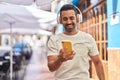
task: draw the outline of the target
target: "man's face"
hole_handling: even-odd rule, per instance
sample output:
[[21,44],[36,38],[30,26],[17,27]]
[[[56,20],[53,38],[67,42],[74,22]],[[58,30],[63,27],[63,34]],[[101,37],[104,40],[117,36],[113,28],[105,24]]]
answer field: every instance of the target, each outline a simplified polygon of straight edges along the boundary
[[62,11],[61,14],[61,22],[63,25],[65,29],[65,31],[70,32],[74,31],[76,26],[77,20],[76,14],[75,14],[74,10],[69,10],[65,11]]

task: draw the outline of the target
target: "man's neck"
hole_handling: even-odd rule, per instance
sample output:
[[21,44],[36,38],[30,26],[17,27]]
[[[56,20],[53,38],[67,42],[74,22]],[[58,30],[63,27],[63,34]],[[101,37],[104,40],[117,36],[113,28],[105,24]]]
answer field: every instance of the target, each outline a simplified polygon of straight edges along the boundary
[[78,30],[74,30],[76,31],[69,32],[65,31],[64,34],[69,35],[74,35],[78,33]]

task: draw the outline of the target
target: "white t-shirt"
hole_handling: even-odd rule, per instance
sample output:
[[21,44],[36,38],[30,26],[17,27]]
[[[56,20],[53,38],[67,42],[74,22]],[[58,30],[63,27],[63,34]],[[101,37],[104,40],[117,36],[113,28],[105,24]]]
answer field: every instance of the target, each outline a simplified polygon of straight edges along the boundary
[[48,44],[48,56],[53,55],[58,55],[60,50],[62,47],[61,41],[64,40],[71,40],[72,42],[73,48],[76,53],[73,59],[71,60],[69,60],[63,63],[60,67],[55,73],[55,79],[58,80],[90,80],[89,75],[89,55],[92,56],[98,55],[99,54],[96,44],[95,40],[92,37],[92,36],[84,32],[79,31],[77,34],[69,36],[62,33],[55,35],[54,35],[49,39]]

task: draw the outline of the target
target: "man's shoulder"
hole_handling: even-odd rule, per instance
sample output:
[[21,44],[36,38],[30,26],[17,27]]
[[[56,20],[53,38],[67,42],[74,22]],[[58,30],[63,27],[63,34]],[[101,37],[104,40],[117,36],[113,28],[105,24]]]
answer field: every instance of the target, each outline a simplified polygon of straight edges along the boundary
[[91,37],[92,37],[92,35],[88,33],[81,31],[79,31],[80,35],[87,38],[88,36],[88,38]]
[[93,36],[91,34],[81,31],[80,32],[79,36],[80,40],[88,42],[90,42],[94,40]]
[[59,39],[62,33],[58,33],[60,34],[55,34],[50,37],[50,39],[56,40]]

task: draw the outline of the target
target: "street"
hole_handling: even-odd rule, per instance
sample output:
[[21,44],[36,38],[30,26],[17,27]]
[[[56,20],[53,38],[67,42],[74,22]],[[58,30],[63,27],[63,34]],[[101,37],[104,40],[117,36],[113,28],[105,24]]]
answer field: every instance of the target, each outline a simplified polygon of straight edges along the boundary
[[46,58],[48,58],[46,56],[47,52],[45,48],[41,47],[41,48],[35,50],[32,56],[30,61],[26,67],[25,74],[24,72],[25,75],[23,80],[54,80],[54,76],[53,78],[54,73],[49,72],[47,65],[47,62]]
[[[47,59],[46,55],[47,53],[46,48],[42,47],[37,48],[33,49],[33,53],[31,59],[29,60],[27,60],[23,63],[22,64],[21,69],[17,71],[14,71],[13,74],[13,80],[54,80],[54,73],[53,73],[48,70],[47,63]],[[0,76],[0,80],[10,80],[10,74],[8,74],[7,78],[3,78],[5,77]],[[6,75],[5,73],[4,75]]]

